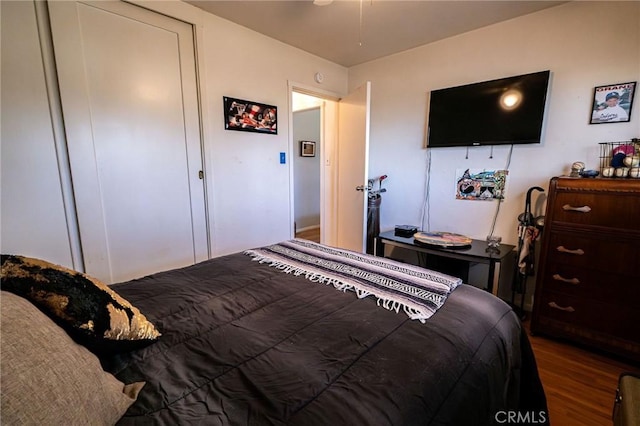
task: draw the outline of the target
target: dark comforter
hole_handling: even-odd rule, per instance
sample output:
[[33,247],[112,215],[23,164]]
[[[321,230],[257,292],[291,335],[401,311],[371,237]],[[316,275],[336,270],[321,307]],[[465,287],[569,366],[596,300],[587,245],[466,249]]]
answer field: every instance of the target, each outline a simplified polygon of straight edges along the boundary
[[495,424],[496,413],[504,411],[538,412],[547,408],[530,346],[518,319],[508,305],[484,291],[463,284],[454,291],[441,309],[423,324],[378,306],[373,298],[358,299],[355,294],[281,272],[240,253],[112,286],[116,291],[136,305],[164,333],[158,342],[138,351],[103,358],[103,365],[123,382],[146,381],[139,398],[120,422],[124,424],[284,425],[458,425]]

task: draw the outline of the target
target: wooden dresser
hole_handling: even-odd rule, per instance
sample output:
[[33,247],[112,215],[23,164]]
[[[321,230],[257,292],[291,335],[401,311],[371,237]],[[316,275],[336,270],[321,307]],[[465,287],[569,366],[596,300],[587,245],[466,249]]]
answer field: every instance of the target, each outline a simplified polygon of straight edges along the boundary
[[640,362],[640,179],[622,179],[553,177],[550,182],[531,325],[531,332],[564,338],[622,356]]

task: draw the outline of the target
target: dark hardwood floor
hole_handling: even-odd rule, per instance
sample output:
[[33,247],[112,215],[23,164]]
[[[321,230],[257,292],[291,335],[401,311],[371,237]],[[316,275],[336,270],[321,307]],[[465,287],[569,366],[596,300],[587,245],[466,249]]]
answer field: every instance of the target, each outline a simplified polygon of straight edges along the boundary
[[[609,426],[613,424],[611,417],[619,374],[627,371],[640,371],[640,366],[558,340],[538,335],[533,336],[529,333],[539,372],[546,394],[551,425],[568,426]],[[524,327],[529,332],[529,322],[525,320]]]

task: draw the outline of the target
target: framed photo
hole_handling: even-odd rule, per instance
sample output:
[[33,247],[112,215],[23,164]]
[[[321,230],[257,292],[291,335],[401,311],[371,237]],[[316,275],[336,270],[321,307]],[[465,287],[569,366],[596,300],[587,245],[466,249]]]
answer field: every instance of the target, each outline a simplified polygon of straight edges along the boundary
[[632,105],[637,82],[629,82],[595,87],[591,114],[590,124],[617,123],[630,121]]
[[300,141],[301,146],[300,151],[300,155],[303,157],[315,157],[316,153],[316,142],[312,141]]
[[226,130],[243,131],[270,134],[277,134],[277,107],[256,102],[228,97],[223,97],[225,126]]

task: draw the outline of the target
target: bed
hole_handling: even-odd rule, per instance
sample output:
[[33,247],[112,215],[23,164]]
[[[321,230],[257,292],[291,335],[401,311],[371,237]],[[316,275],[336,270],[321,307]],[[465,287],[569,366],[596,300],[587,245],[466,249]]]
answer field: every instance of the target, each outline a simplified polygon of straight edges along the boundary
[[[105,372],[124,384],[142,384],[116,422],[123,425],[174,425],[179,424],[234,425],[488,425],[507,418],[508,413],[545,417],[547,406],[530,344],[517,316],[506,303],[484,291],[462,283],[452,277],[408,265],[299,240],[295,240],[217,258],[193,265],[110,286],[111,290],[137,308],[162,334],[151,342],[125,350],[95,351]],[[425,277],[436,285],[424,304],[387,295],[390,287],[412,283]],[[303,250],[297,258],[287,257],[287,250]],[[387,288],[377,289],[382,280]]]

